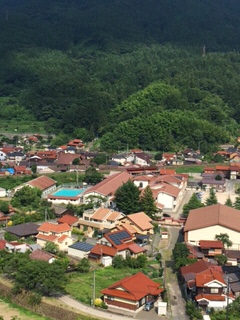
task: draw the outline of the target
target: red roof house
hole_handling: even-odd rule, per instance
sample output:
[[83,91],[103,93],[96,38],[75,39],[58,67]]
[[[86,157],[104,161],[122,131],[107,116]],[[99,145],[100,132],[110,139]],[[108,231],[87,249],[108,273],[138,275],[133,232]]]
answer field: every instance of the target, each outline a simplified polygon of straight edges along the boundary
[[130,276],[118,281],[107,288],[102,290],[101,292],[104,296],[104,302],[109,306],[119,307],[131,310],[136,310],[143,306],[147,301],[152,300],[157,300],[160,295],[163,291],[163,287],[161,289],[159,283],[157,283],[148,278],[145,274],[140,272],[132,276]]

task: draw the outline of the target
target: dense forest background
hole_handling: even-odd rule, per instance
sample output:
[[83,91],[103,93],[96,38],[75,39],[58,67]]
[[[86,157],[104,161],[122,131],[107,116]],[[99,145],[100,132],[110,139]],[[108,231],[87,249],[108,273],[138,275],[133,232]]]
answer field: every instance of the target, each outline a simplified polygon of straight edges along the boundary
[[56,133],[60,139],[66,135],[90,140],[99,136],[101,149],[106,151],[123,150],[127,147],[139,147],[145,150],[178,150],[185,146],[197,148],[201,145],[201,150],[205,152],[216,149],[219,144],[231,141],[237,136],[240,120],[240,2],[236,0],[125,0],[1,0],[0,13],[0,96],[1,118],[6,122],[14,119],[20,122],[27,121],[43,121],[47,133]]

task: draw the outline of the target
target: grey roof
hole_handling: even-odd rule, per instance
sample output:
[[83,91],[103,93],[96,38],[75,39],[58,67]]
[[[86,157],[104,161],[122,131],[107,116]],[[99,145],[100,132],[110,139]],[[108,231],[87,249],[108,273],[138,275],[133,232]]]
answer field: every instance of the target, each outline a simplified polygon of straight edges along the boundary
[[240,292],[240,282],[236,282],[234,283],[230,283],[231,290],[235,293],[238,292]]
[[23,237],[27,236],[36,235],[38,234],[38,231],[39,225],[32,223],[26,223],[22,224],[6,228],[5,231],[8,232],[9,232],[19,237]]
[[71,248],[82,251],[86,252],[90,252],[91,250],[94,246],[95,245],[85,242],[77,242],[73,244],[68,247]]

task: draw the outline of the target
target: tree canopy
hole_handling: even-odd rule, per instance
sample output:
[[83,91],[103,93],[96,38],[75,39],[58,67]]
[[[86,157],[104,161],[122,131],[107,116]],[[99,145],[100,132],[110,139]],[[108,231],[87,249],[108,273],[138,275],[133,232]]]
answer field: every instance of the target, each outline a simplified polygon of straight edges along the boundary
[[140,191],[137,186],[135,186],[133,182],[129,179],[126,183],[124,183],[116,190],[115,195],[115,201],[117,206],[120,211],[126,214],[129,214],[139,212],[141,207],[140,200]]
[[199,208],[204,206],[203,202],[202,204],[201,202],[197,197],[196,193],[193,193],[193,194],[190,199],[188,203],[183,206],[183,215],[184,217],[188,217],[189,211],[195,209]]

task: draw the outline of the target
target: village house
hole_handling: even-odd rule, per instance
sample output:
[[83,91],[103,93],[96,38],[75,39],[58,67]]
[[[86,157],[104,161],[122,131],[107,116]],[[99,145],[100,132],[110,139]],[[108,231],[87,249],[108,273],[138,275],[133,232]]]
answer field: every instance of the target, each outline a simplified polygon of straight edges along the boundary
[[42,176],[38,177],[23,184],[14,188],[13,191],[14,193],[19,190],[23,188],[24,186],[28,186],[32,188],[37,188],[41,190],[42,191],[42,195],[43,197],[49,194],[55,190],[56,190],[56,181],[48,177],[49,176]]
[[32,260],[39,260],[48,262],[49,264],[53,263],[56,259],[55,255],[52,254],[48,252],[38,249],[34,251],[29,255],[29,258]]
[[144,306],[145,302],[152,300],[156,301],[160,296],[163,291],[159,284],[153,281],[144,274],[140,272],[132,276],[127,277],[113,284],[107,288],[101,291],[104,297],[104,301],[107,305],[109,310],[112,307],[122,308],[135,311]]
[[136,238],[137,235],[153,235],[154,231],[154,228],[152,223],[152,219],[143,212],[137,212],[139,213],[130,214],[125,216],[120,220],[118,225],[117,228],[123,228],[127,230]]
[[91,250],[94,246],[95,245],[85,242],[75,242],[75,243],[69,246],[68,249],[68,255],[81,259],[86,258],[88,258],[88,256]]
[[83,231],[89,236],[93,235],[94,231],[97,230],[101,232],[102,230],[107,229],[111,230],[111,229],[115,228],[118,223],[124,216],[121,212],[114,211],[113,209],[103,208],[101,207],[95,210],[88,210],[84,211],[82,218],[79,218],[78,223],[78,225],[81,231]]
[[190,210],[184,229],[184,236],[185,242],[190,244],[197,245],[202,240],[215,240],[215,236],[221,233],[223,234],[227,233],[229,236],[229,238],[232,242],[232,247],[229,249],[240,250],[240,241],[239,234],[240,230],[239,217],[239,210],[230,207],[222,204],[213,205],[196,209]]
[[92,187],[86,190],[83,194],[83,202],[86,203],[90,202],[92,200],[96,199],[96,201],[99,201],[99,198],[102,199],[106,207],[113,207],[115,206],[114,201],[114,195],[117,189],[129,180],[132,180],[132,176],[128,173],[125,171],[123,172],[117,173],[109,176],[105,179],[99,183]]
[[67,251],[69,245],[72,245],[73,241],[73,240],[71,236],[71,228],[68,224],[64,223],[57,224],[48,222],[44,222],[38,229],[38,233],[36,237],[37,239],[37,244],[39,244],[43,249],[47,243],[50,242],[56,244],[59,248],[60,251]]

